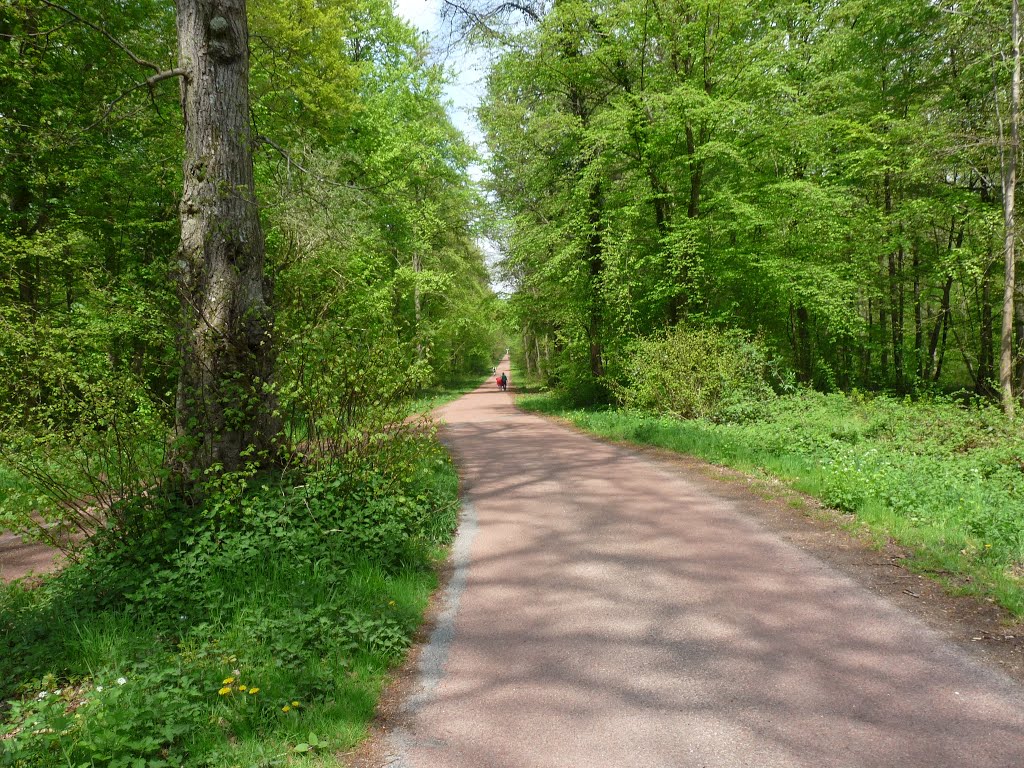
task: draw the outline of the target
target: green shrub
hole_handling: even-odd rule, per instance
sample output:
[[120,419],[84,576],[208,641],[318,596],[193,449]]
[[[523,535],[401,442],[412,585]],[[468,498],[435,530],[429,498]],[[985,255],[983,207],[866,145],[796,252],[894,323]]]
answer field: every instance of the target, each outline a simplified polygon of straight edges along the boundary
[[625,407],[681,418],[704,418],[714,421],[747,421],[759,413],[759,405],[774,395],[769,383],[770,359],[762,345],[738,332],[720,331],[713,328],[687,328],[678,326],[664,335],[637,340],[626,352],[620,383],[614,389],[619,400]]

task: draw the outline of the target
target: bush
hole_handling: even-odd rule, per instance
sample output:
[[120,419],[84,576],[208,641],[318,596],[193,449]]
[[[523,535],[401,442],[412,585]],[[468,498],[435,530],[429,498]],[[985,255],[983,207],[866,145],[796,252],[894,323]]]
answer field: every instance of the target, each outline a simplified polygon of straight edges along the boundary
[[626,352],[620,381],[614,388],[620,403],[627,407],[680,418],[705,418],[713,421],[740,422],[755,418],[760,410],[759,406],[774,395],[769,382],[773,364],[762,345],[738,332],[717,330],[713,328],[687,328],[679,326],[660,336],[637,340]]

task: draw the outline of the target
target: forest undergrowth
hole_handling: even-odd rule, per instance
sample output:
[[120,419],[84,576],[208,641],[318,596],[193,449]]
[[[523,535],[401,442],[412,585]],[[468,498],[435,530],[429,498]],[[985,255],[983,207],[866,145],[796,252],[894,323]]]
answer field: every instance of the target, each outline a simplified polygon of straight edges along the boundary
[[[527,410],[559,416],[585,430],[607,438],[668,449],[754,474],[770,476],[847,514],[851,531],[868,534],[878,546],[891,541],[909,550],[908,567],[941,581],[953,594],[970,594],[992,599],[1017,617],[1024,616],[1024,451],[1024,434],[993,405],[976,399],[968,405],[946,397],[904,398],[859,392],[826,394],[802,388],[776,395],[747,387],[718,398],[718,408],[706,401],[703,414],[666,413],[666,407],[578,406],[565,391],[553,390],[517,397],[518,406]],[[619,401],[637,402],[650,381],[632,381],[619,390]],[[734,358],[738,366],[751,358],[741,348]],[[717,376],[728,384],[728,374]]]
[[144,533],[130,542],[100,534],[80,559],[34,586],[16,583],[0,590],[0,766],[109,766],[113,767],[323,765],[358,742],[365,733],[388,669],[404,658],[437,583],[436,568],[456,527],[458,479],[450,460],[431,432],[400,430],[358,461],[332,461],[286,475],[235,474],[222,476],[201,505],[186,508],[171,495],[151,494],[130,502]]

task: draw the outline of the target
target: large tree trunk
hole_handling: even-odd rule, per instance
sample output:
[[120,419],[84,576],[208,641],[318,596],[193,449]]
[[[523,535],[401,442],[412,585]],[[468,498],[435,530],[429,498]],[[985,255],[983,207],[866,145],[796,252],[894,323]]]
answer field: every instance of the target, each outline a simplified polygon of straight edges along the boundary
[[1012,418],[1015,410],[1013,386],[1013,339],[1016,259],[1015,254],[1015,197],[1019,135],[1019,117],[1021,74],[1020,41],[1020,17],[1019,0],[1012,0],[1012,43],[1013,73],[1011,83],[1009,126],[1010,132],[1008,148],[1000,130],[1001,146],[1004,228],[1004,265],[1005,273],[1000,352],[1000,387],[1004,412]]
[[185,132],[184,187],[180,206],[181,236],[177,280],[182,317],[180,340],[181,368],[177,397],[177,428],[183,443],[178,455],[183,469],[194,479],[210,468],[232,471],[251,461],[266,463],[277,429],[269,386],[273,368],[272,333],[273,315],[269,305],[269,284],[264,275],[264,242],[254,190],[248,90],[249,46],[245,0],[176,0],[180,68],[184,71],[181,88]]

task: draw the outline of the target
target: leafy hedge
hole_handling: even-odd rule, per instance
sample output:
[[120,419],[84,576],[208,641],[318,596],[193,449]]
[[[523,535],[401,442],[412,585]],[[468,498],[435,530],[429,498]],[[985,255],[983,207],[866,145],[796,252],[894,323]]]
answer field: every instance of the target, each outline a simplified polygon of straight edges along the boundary
[[619,382],[615,389],[619,402],[626,407],[681,418],[704,418],[714,421],[740,421],[755,416],[760,405],[774,395],[770,381],[773,368],[771,358],[761,344],[736,331],[721,331],[710,327],[692,328],[678,326],[663,335],[636,340],[627,348]]

